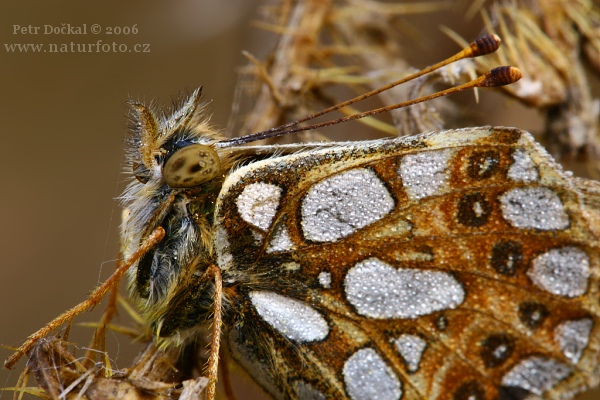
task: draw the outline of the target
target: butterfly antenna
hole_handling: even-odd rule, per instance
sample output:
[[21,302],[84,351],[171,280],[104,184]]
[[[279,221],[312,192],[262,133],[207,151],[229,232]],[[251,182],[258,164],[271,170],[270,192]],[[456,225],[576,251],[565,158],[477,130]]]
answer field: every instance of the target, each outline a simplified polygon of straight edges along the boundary
[[464,84],[441,91],[422,97],[404,102],[394,104],[387,106],[329,121],[309,126],[293,128],[280,132],[275,132],[265,138],[278,136],[282,134],[290,134],[308,130],[315,129],[362,118],[373,115],[409,106],[441,97],[468,89],[479,87],[499,87],[514,83],[522,77],[520,70],[511,66],[501,66],[493,69],[484,75],[482,75],[475,79]]
[[[367,114],[364,113],[352,115],[353,118],[345,118],[328,121],[327,125],[318,124],[300,128],[290,129],[299,124],[316,118],[378,94],[399,85],[415,79],[462,59],[477,57],[495,52],[500,46],[501,40],[497,35],[491,34],[487,34],[477,39],[459,52],[443,61],[381,87],[308,116],[298,120],[263,131],[244,136],[229,139],[222,141],[217,144],[220,147],[228,147],[279,136],[290,133],[308,130],[330,125],[340,122],[344,122],[348,120],[360,118],[377,113]],[[414,104],[423,101],[429,100],[429,98],[422,98],[424,100],[416,99]],[[390,109],[400,108],[406,106],[395,107],[392,105]],[[383,109],[381,112],[388,111]]]

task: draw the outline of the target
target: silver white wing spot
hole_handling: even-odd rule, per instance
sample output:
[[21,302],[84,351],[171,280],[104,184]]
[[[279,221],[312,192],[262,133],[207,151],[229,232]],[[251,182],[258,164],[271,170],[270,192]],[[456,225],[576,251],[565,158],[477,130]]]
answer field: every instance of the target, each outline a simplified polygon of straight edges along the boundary
[[278,228],[270,242],[268,247],[266,251],[267,253],[280,252],[292,250],[295,248],[294,244],[291,240],[287,228],[283,225]]
[[345,290],[348,301],[356,308],[359,314],[378,319],[405,318],[414,318],[441,310],[457,308],[464,300],[465,293],[461,284],[450,274],[438,271],[426,271],[404,268],[397,269],[375,258],[371,258],[358,263],[349,270],[345,279]]
[[557,383],[567,377],[571,372],[571,368],[564,364],[555,360],[538,356],[534,356],[523,360],[516,365],[503,377],[502,382],[503,386],[519,387],[539,396],[544,392],[550,389]]
[[441,189],[444,188],[449,177],[448,172],[448,161],[452,154],[451,150],[445,149],[446,150],[422,152],[407,155],[402,158],[398,172],[401,178],[407,193],[412,199],[417,200],[434,195]]
[[318,275],[318,279],[320,284],[322,287],[327,289],[331,288],[331,280],[332,282],[331,273],[329,272],[323,271]]
[[589,258],[584,251],[575,247],[568,246],[550,250],[536,257],[532,262],[532,266],[527,272],[527,274],[537,286],[555,295],[561,296],[572,297],[583,295],[587,291],[588,281],[590,274],[590,267]]
[[572,363],[577,364],[583,352],[587,347],[593,324],[592,319],[588,318],[566,321],[557,326],[554,332],[554,339],[559,345],[564,356],[572,362]]
[[252,304],[258,313],[264,320],[281,334],[289,339],[299,342],[310,342],[324,339],[329,332],[329,326],[323,316],[316,310],[307,304],[298,300],[267,291],[254,291],[249,293]]
[[427,345],[426,341],[419,336],[407,334],[401,334],[398,338],[392,339],[392,343],[394,343],[399,353],[405,361],[409,372],[415,372],[418,370],[422,355]]
[[359,168],[340,173],[324,180],[311,187],[303,200],[301,208],[302,219],[301,224],[304,235],[308,240],[319,242],[333,242],[345,237],[379,220],[392,211],[394,207],[394,202],[389,192],[383,183],[371,169]]
[[543,230],[549,230],[564,229],[569,226],[569,219],[564,210],[563,204],[560,199],[552,190],[542,187],[528,187],[526,188],[516,188],[512,189],[500,196],[500,200],[503,217],[512,225],[517,228],[533,228]]
[[282,189],[278,186],[261,182],[247,185],[237,199],[237,203],[238,211],[243,220],[263,230],[268,230],[276,213],[280,200]]
[[363,348],[354,353],[345,363],[343,369],[344,380],[349,397],[353,400],[395,400],[400,399],[402,394],[401,383],[384,361],[374,349],[368,348]]
[[527,152],[522,149],[516,149],[512,156],[513,158],[513,162],[508,171],[508,177],[513,180],[519,182],[530,183],[538,180],[539,176],[537,168]]

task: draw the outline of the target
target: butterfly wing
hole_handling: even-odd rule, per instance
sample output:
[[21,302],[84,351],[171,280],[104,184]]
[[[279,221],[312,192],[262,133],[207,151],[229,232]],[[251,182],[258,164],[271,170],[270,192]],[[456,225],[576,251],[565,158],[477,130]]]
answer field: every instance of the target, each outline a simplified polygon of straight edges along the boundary
[[597,384],[600,344],[598,275],[600,271],[598,240],[581,192],[543,149],[526,132],[504,128],[475,128],[425,134],[405,138],[340,144],[257,161],[235,170],[226,178],[215,206],[215,249],[227,296],[228,342],[234,356],[263,387],[277,398],[426,399],[462,399],[521,398],[530,394],[552,398]]

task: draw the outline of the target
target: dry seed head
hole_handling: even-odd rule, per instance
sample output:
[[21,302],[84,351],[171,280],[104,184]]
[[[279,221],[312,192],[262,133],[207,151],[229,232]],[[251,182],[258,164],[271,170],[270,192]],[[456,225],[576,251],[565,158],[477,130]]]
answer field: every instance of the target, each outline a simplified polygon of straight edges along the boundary
[[[521,2],[497,2],[492,5],[489,13],[483,12],[487,30],[501,35],[507,46],[493,55],[475,60],[478,70],[482,72],[499,63],[514,65],[522,69],[524,78],[514,85],[507,86],[505,90],[529,106],[537,108],[546,116],[545,127],[549,150],[559,157],[597,160],[600,156],[600,111],[591,91],[582,54],[592,55],[600,52],[600,37],[595,20],[600,24],[600,9],[586,0],[578,1],[535,1],[525,4]],[[582,44],[592,48],[591,52],[581,48]]]

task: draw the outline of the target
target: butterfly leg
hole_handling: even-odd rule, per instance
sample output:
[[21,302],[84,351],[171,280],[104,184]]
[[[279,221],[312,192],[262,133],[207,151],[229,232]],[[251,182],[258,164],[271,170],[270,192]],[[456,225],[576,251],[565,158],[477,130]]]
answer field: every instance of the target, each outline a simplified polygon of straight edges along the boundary
[[214,280],[214,292],[213,315],[212,335],[210,351],[207,367],[207,375],[209,382],[206,392],[206,399],[211,400],[215,400],[216,390],[216,385],[218,377],[219,359],[220,344],[222,325],[222,299],[223,291],[221,270],[215,265],[210,265],[205,274],[211,275]]
[[159,227],[153,231],[151,235],[144,241],[137,251],[112,274],[104,283],[91,293],[87,299],[57,317],[45,326],[33,334],[29,336],[28,340],[10,357],[5,361],[4,366],[9,369],[25,354],[29,353],[36,343],[54,329],[71,320],[82,312],[97,305],[111,288],[118,283],[127,270],[133,265],[145,254],[157,245],[165,237],[165,232],[163,228]]

